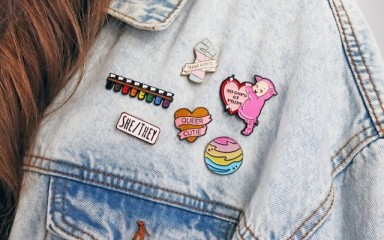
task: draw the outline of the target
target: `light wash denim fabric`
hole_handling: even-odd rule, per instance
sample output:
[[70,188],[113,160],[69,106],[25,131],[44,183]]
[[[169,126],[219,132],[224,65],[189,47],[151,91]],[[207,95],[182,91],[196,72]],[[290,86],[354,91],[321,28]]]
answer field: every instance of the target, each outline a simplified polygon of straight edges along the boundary
[[[37,135],[35,148],[31,152],[32,160],[23,166],[26,174],[16,217],[10,239],[132,239],[138,229],[136,221],[143,221],[150,235],[147,239],[384,239],[384,65],[370,30],[353,0],[225,0],[194,1],[178,0],[118,0],[111,3],[109,13],[113,16],[103,29],[89,57],[84,76],[76,89],[77,78],[73,80],[50,107],[49,111],[56,109],[75,91],[69,101],[44,120]],[[267,101],[259,119],[259,123],[250,136],[241,135],[245,121],[225,112],[220,97],[220,83],[233,74],[242,82],[253,82],[253,76],[258,75],[272,80],[279,94]],[[207,169],[204,162],[204,151],[209,141],[220,136],[227,136],[236,140],[243,148],[244,160],[238,171],[228,176],[216,175]],[[168,110],[104,88],[110,72],[174,93],[174,99]],[[181,108],[192,109],[206,107],[212,116],[206,135],[199,138],[193,144],[177,139],[178,130],[174,126],[174,112]],[[206,37],[214,44],[219,65],[216,72],[208,74],[202,84],[193,83],[180,73],[183,66],[194,61],[193,47]],[[117,130],[116,125],[122,111],[161,128],[157,143],[151,145]]]

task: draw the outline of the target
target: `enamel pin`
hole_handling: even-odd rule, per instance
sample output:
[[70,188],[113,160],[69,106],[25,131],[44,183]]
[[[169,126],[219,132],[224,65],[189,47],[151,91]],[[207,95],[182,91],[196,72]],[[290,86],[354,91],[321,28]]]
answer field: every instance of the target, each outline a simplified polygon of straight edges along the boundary
[[116,126],[117,129],[128,134],[144,141],[151,144],[154,144],[159,136],[160,130],[159,128],[149,123],[135,117],[127,113],[123,112],[120,117],[118,122]]
[[206,134],[207,129],[207,125],[212,121],[211,116],[206,108],[202,107],[198,107],[192,112],[188,109],[184,108],[177,110],[174,115],[175,119],[174,123],[176,128],[181,129],[178,135],[181,141],[185,139],[190,143],[195,142],[197,138]]
[[215,72],[218,64],[214,58],[216,54],[216,52],[211,42],[206,38],[198,43],[194,49],[195,54],[196,58],[194,63],[186,64],[183,68],[181,74],[187,76],[189,75],[189,79],[194,82],[199,83],[203,83],[204,79],[207,72]]
[[132,240],[145,240],[146,236],[150,237],[151,235],[146,228],[144,221],[139,220],[138,222],[137,220],[138,229],[134,236]]
[[228,175],[238,170],[241,165],[243,161],[243,153],[242,149],[238,143],[234,139],[227,137],[219,137],[211,141],[206,148],[204,156],[206,165],[209,170],[214,173],[221,175]]
[[258,119],[265,104],[265,102],[277,94],[277,92],[273,83],[271,80],[255,75],[255,84],[248,82],[240,83],[233,74],[232,76],[223,81],[221,85],[221,97],[227,111],[232,115],[236,114],[246,122],[246,126],[242,133],[247,136],[253,132],[254,127],[258,125]]
[[143,83],[114,74],[110,73],[108,79],[107,77],[106,89],[109,90],[113,89],[116,93],[121,91],[122,95],[128,95],[133,98],[137,97],[137,99],[143,101],[145,98],[145,102],[152,103],[157,106],[162,105],[163,108],[168,108],[173,100],[174,94]]

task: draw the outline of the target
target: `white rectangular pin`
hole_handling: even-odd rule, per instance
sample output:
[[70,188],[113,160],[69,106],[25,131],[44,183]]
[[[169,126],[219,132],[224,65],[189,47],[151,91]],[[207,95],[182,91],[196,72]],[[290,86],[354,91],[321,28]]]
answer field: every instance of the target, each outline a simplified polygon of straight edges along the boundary
[[149,123],[123,112],[121,115],[119,120],[116,126],[116,128],[126,133],[142,140],[151,144],[154,144],[159,136],[160,130],[159,128]]

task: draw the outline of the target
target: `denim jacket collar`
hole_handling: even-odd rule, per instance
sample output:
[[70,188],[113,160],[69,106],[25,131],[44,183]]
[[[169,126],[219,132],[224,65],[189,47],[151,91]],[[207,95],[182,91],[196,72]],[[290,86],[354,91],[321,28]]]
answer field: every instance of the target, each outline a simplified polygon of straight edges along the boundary
[[110,5],[108,9],[108,13],[112,16],[137,28],[155,31],[163,30],[169,26],[177,16],[185,4],[187,0],[113,0]]

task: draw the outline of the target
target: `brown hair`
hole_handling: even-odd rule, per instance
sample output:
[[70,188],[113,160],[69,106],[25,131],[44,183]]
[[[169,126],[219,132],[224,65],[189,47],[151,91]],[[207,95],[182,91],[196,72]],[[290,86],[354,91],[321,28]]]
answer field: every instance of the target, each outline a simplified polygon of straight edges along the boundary
[[87,53],[101,28],[104,21],[109,0],[0,0],[0,154],[0,237],[8,236],[21,186],[22,172],[21,168],[24,156],[32,144],[34,134],[46,108],[74,74],[83,66]]

